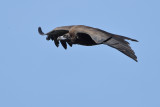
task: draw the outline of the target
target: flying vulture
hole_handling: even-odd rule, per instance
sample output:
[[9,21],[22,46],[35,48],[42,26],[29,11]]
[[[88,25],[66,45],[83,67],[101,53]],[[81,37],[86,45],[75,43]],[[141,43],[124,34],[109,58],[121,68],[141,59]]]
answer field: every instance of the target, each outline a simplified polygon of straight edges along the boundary
[[129,44],[130,43],[125,40],[129,40],[133,41],[138,42],[137,40],[122,36],[114,34],[112,34],[103,30],[96,28],[91,27],[82,25],[75,25],[71,26],[66,26],[58,27],[47,33],[46,34],[42,32],[41,27],[38,28],[38,31],[40,35],[47,35],[46,39],[49,40],[53,40],[56,46],[59,47],[59,41],[66,50],[67,48],[67,44],[72,47],[73,44],[77,44],[86,46],[90,46],[104,44],[114,48],[118,50],[123,53],[137,62],[137,58],[134,51],[133,51],[129,45]]

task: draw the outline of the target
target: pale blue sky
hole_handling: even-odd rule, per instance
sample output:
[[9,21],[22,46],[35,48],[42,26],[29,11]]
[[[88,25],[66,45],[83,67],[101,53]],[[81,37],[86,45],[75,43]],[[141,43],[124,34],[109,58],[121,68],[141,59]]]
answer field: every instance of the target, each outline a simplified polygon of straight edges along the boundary
[[[0,27],[1,31],[0,48],[0,107],[160,107],[160,41],[160,0],[42,0],[1,0],[0,3]],[[100,28],[109,32],[133,38],[139,40],[139,42],[130,42],[138,57],[138,63],[129,58],[118,51],[105,45],[90,47],[80,46],[76,45],[66,50],[64,50],[61,45],[59,48],[55,47],[52,41],[46,41],[44,37],[40,36],[37,31],[37,27],[41,26],[44,32],[48,32],[56,27],[66,25],[77,25],[80,24]]]

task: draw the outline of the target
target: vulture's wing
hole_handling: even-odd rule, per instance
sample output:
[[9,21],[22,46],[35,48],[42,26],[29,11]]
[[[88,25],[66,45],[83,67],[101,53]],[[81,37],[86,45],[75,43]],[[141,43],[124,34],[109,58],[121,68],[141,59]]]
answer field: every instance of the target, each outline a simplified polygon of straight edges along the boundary
[[126,41],[125,40],[125,39],[138,42],[137,40],[126,37],[113,34],[107,32],[96,28],[86,27],[88,26],[81,26],[83,25],[75,27],[74,31],[75,29],[77,32],[75,33],[79,34],[79,32],[82,36],[82,34],[86,35],[86,34],[90,36],[93,40],[94,41],[98,44],[105,44],[117,49],[118,50],[134,60],[137,61],[137,58],[134,52],[129,45],[130,44]]
[[120,37],[117,38],[113,36],[112,38],[111,36],[111,39],[103,43],[104,44],[106,44],[112,47],[117,49],[121,52],[123,53],[137,62],[137,56],[136,56],[134,51],[133,51],[129,45],[130,44],[126,41],[125,40],[123,37],[118,38]]
[[[45,34],[44,32],[43,34],[41,27],[38,28],[38,30],[39,34],[43,35],[47,35],[46,39],[49,40],[54,40],[55,45],[58,47],[59,45],[59,41],[57,39],[58,37],[63,35],[67,33],[68,33],[70,28],[74,26],[61,26],[63,27],[58,27],[51,31]],[[66,41],[60,41],[62,45],[66,50],[67,48],[67,46]],[[73,44],[69,44],[70,46]]]
[[62,41],[60,41],[62,45],[64,48],[65,49],[67,49],[67,46],[66,41],[60,40]]

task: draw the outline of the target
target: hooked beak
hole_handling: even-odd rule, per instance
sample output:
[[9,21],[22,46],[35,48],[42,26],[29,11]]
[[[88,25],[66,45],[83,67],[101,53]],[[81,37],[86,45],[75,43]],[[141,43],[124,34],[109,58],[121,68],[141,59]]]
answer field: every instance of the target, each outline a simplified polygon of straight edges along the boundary
[[56,39],[59,40],[66,40],[68,38],[62,37],[64,36],[60,36]]

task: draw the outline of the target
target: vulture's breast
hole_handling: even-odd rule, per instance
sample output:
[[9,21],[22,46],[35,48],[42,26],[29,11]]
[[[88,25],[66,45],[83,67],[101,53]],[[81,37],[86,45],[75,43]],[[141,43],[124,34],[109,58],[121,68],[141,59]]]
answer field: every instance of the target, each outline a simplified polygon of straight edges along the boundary
[[95,42],[89,35],[82,33],[78,33],[77,35],[77,39],[75,40],[75,44],[78,44],[88,46],[97,45],[97,43],[95,43]]

